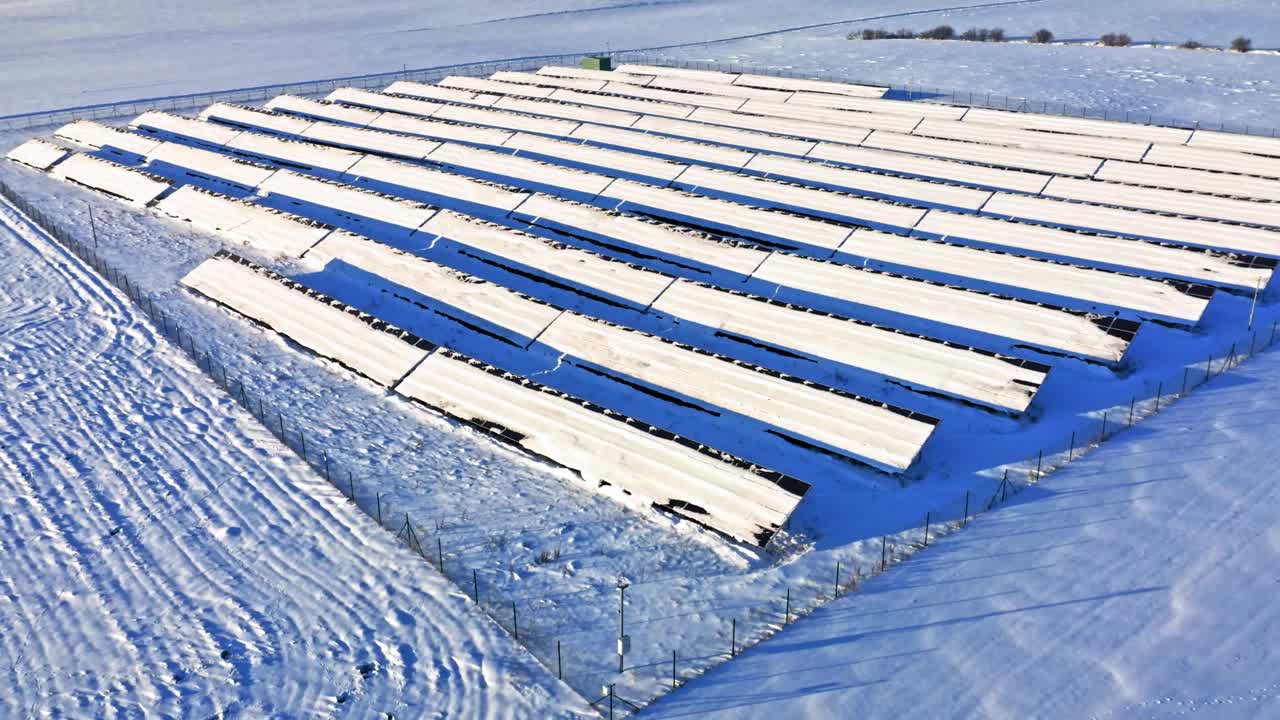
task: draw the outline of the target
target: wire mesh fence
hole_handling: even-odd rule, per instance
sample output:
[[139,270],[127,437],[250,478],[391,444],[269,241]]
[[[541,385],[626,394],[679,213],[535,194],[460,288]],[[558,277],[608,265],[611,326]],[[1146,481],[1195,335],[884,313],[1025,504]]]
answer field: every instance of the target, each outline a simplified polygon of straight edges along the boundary
[[[707,621],[716,625],[698,636],[719,639],[692,647],[673,640],[663,646],[635,647],[623,661],[598,639],[613,628],[599,625],[580,633],[579,620],[561,617],[534,601],[512,598],[497,590],[503,585],[481,561],[485,547],[450,542],[448,519],[414,516],[411,510],[394,505],[373,483],[361,477],[358,464],[345,462],[344,448],[324,446],[262,396],[251,392],[245,380],[227,371],[226,364],[167,313],[123,271],[105,260],[93,245],[84,241],[0,180],[0,193],[49,235],[127,295],[161,333],[186,354],[216,384],[362,512],[397,537],[404,546],[440,572],[552,672],[589,700],[600,712],[629,713],[765,639],[836,598],[853,593],[866,581],[932,544],[940,536],[960,528],[1107,441],[1276,343],[1277,325],[1245,328],[1226,352],[1185,367],[1156,384],[1154,390],[1133,395],[1128,405],[1094,413],[1063,433],[1062,441],[1004,469],[987,492],[970,491],[926,512],[917,528],[878,539],[878,558],[835,554],[830,567],[796,580],[769,602],[741,606]],[[599,599],[603,606],[614,600],[606,594]]]
[[[379,88],[398,80],[432,83],[451,75],[481,77],[500,71],[529,71],[548,65],[577,65],[584,57],[601,53],[581,52],[457,64],[261,86],[132,100],[0,116],[0,130],[32,129],[61,124],[80,119],[102,120],[136,115],[149,110],[181,111],[204,107],[216,102],[243,103],[263,102],[279,94],[314,96],[326,94],[340,87]],[[1274,137],[1280,135],[1280,128],[1199,118],[1168,116],[1126,110],[1081,106],[1049,100],[921,85],[887,83],[876,79],[822,71],[803,72],[751,64],[688,60],[641,52],[612,53],[613,62],[657,65],[696,70],[705,70],[823,80],[888,88],[888,98],[1076,117]]]

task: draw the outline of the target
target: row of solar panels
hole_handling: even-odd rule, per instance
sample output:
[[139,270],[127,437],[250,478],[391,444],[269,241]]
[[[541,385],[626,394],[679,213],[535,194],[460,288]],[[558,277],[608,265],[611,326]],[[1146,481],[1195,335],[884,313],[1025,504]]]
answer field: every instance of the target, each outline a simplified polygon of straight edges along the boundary
[[[543,127],[544,118],[531,118],[509,111],[441,105],[405,106],[413,100],[364,91],[339,90],[330,98],[383,110],[357,118],[346,117],[351,105],[321,105],[314,102],[280,97],[274,104],[278,109],[339,122],[364,122],[366,127],[497,147],[544,159],[567,161],[624,176],[645,177],[660,183],[690,164],[741,168],[739,174],[803,183],[841,190],[847,195],[794,192],[776,183],[751,182],[752,199],[794,208],[797,194],[824,199],[818,213],[891,228],[906,229],[915,218],[917,233],[973,239],[949,229],[959,213],[935,209],[919,221],[925,207],[979,208],[992,219],[987,224],[993,236],[1010,237],[1011,229],[994,222],[1001,217],[1026,221],[1018,229],[1027,237],[1052,236],[1031,225],[1062,225],[1200,247],[1217,247],[1237,253],[1278,254],[1280,247],[1272,230],[1157,213],[1181,207],[1184,213],[1229,216],[1245,221],[1270,222],[1269,205],[1116,183],[1044,176],[1036,181],[1091,200],[1079,202],[998,192],[890,175],[882,171],[910,172],[897,162],[875,161],[875,172],[694,143],[622,129],[569,123],[569,127]],[[1121,265],[1144,270],[1150,258],[1171,258],[1152,243],[1117,243],[1076,233],[1070,243],[1051,243],[1058,249],[1076,247],[1065,256],[1078,260],[1114,263],[1118,247],[1140,256]],[[1207,259],[1202,253],[1190,263],[1154,264],[1153,270],[1215,283],[1218,267],[1252,263],[1250,258]],[[632,153],[628,161],[583,142],[638,152],[658,151],[686,162],[682,167],[639,166]],[[509,134],[477,140],[458,132],[458,121],[501,128]],[[932,171],[957,176],[956,182],[972,184],[965,176],[969,169],[1002,172],[956,162],[938,161],[948,167]],[[1090,204],[1125,197],[1140,198],[1129,203],[1153,205],[1155,213]],[[848,197],[848,193],[870,194],[912,202],[920,208],[912,214],[899,204]],[[452,109],[449,120],[408,116],[401,111],[437,114],[442,107]],[[748,158],[725,163],[721,152],[744,154]],[[914,162],[912,155],[872,151]],[[1034,243],[1013,244],[1023,250],[1039,252]],[[1256,276],[1230,284],[1254,286]],[[561,142],[536,137],[533,133],[550,134]],[[728,191],[744,192],[740,179]],[[686,188],[695,186],[692,173]]]
[[[877,375],[895,378],[911,387],[920,387],[1013,412],[1025,410],[1047,371],[1045,367],[872,324],[788,306],[648,270],[495,225],[449,222],[455,215],[427,206],[282,169],[270,175],[259,188],[266,193],[376,221],[391,227],[402,237],[424,232],[442,236],[500,262],[510,263],[584,290],[595,299],[636,310],[658,312],[708,328],[743,336],[787,351],[841,362]],[[875,274],[846,265],[847,271],[828,281],[872,279],[861,292],[873,296],[875,281],[882,278],[900,286],[901,302],[934,286]],[[1102,341],[1118,358],[1132,333],[1107,334],[1113,323],[1094,323],[1084,318],[1074,328]],[[211,164],[195,169],[201,175],[217,171]],[[822,264],[796,257],[793,261],[819,268]],[[966,291],[954,290],[944,294],[961,297]],[[1063,320],[1076,320],[1079,316],[1061,313]],[[975,295],[974,300],[988,300],[989,296]],[[1010,303],[1016,311],[1025,305]],[[779,273],[788,272],[784,262]]]
[[[446,142],[423,158],[447,167],[536,188],[552,187],[556,192],[584,197],[608,208],[619,203],[678,221],[688,220],[723,231],[731,229],[771,245],[828,255],[847,243],[852,228],[812,217],[789,215],[706,196],[692,195],[671,188],[628,180]],[[1021,225],[960,214],[921,210],[695,166],[680,171],[689,189],[710,190],[755,202],[775,200],[782,206],[813,214],[835,205],[869,205],[912,215],[899,222],[915,225],[925,237],[1008,237],[996,245],[1051,253],[1078,238],[1087,244],[1092,238],[1032,225]],[[1168,283],[1060,265],[1053,266],[965,247],[958,252],[983,262],[1037,268],[1031,272],[1065,276],[1085,272],[1090,281],[1038,282],[1036,288],[1057,287],[1062,295],[1186,322],[1195,322],[1204,300],[1177,295]],[[1247,288],[1266,281],[1271,271],[1266,265],[1247,267],[1232,258],[1132,241],[1109,241],[1103,238],[1092,255],[1112,263],[1149,272],[1184,275]],[[277,132],[295,118],[284,118],[242,108],[217,107],[208,111],[211,118]],[[404,167],[383,161],[376,169],[368,159],[346,169],[348,175],[437,194],[440,188],[423,184],[405,185],[403,172],[387,177],[388,168]],[[191,121],[170,116],[142,117],[137,123],[141,128],[160,129],[195,139],[205,131],[191,129]],[[360,147],[375,153],[383,143],[349,138],[346,147]],[[300,162],[306,151],[295,144],[287,147],[295,152],[285,161]],[[314,136],[313,128],[339,126],[317,121],[301,131]],[[1017,273],[991,280],[1018,286]],[[888,262],[872,253],[857,255],[861,261]],[[568,152],[592,149],[565,143]],[[1143,295],[1162,299],[1143,303]]]
[[[399,188],[421,188],[438,196],[443,193],[505,212],[512,209],[520,219],[681,257],[740,274],[798,289],[947,324],[972,327],[986,333],[1097,359],[1117,360],[1123,353],[1126,338],[1112,322],[1062,310],[876,272],[851,265],[830,263],[714,241],[672,228],[543,195],[515,195],[503,188],[389,160],[368,158],[357,161],[350,179],[357,183],[379,178]],[[424,221],[423,210],[411,202],[392,200],[282,173],[261,184],[269,191],[381,222],[408,236]],[[1064,293],[1072,286],[1074,268],[1019,259],[999,254],[955,247],[961,257],[978,257],[980,271],[996,279],[1012,260],[1012,269],[1044,270],[1053,279],[1059,270]],[[187,148],[187,165],[199,177],[218,177],[222,165],[243,166],[222,156]],[[858,230],[860,236],[880,239],[877,250],[892,251],[891,242],[910,253],[912,247],[929,250],[938,244]],[[285,153],[295,167],[310,147],[278,139],[274,158]],[[1111,278],[1126,280],[1126,276],[1093,272],[1103,284]],[[1165,284],[1141,281],[1155,290],[1169,291]],[[1172,293],[1175,297],[1193,300],[1202,307],[1204,300]],[[107,138],[97,138],[98,142],[124,144]]]
[[[358,216],[385,219],[409,230],[409,234],[425,232],[435,235],[443,224],[446,231],[439,236],[472,236],[470,229],[478,228],[496,233],[500,240],[490,247],[473,238],[481,252],[492,252],[495,257],[516,257],[519,264],[529,267],[528,260],[519,244],[510,244],[510,231],[486,225],[399,198],[358,191],[339,185],[277,169],[291,166],[304,171],[321,174],[328,172],[340,179],[352,180],[351,170],[359,164],[367,162],[376,167],[378,161],[398,179],[409,179],[411,187],[423,181],[423,173],[433,172],[427,168],[390,161],[361,153],[351,153],[332,146],[340,145],[350,149],[352,137],[365,144],[355,147],[377,154],[386,154],[407,159],[432,161],[431,156],[442,149],[446,150],[440,161],[450,168],[460,161],[463,169],[482,173],[497,168],[506,168],[509,164],[474,149],[435,142],[409,136],[364,131],[332,123],[305,122],[292,127],[317,134],[315,139],[331,142],[329,146],[284,141],[280,139],[234,130],[228,135],[222,135],[213,145],[225,154],[209,153],[180,144],[159,142],[136,134],[122,140],[114,131],[100,127],[81,127],[68,130],[63,136],[78,136],[77,142],[84,141],[86,132],[100,139],[110,135],[110,140],[102,144],[84,143],[93,147],[114,149],[127,153],[134,152],[152,167],[156,164],[192,168],[194,177],[207,179],[221,175],[232,176],[235,180],[221,179],[234,187],[236,181],[241,182],[240,189],[289,196],[310,194],[305,202],[313,202],[317,206],[330,207],[329,203],[336,201]],[[728,264],[743,264],[757,256],[763,259],[756,266],[767,273],[778,267],[779,277],[791,277],[794,284],[814,277],[816,268],[834,268],[836,273],[827,278],[832,291],[837,291],[848,279],[849,266],[827,263],[784,253],[770,252],[761,248],[719,243],[666,226],[557,199],[497,186],[446,174],[433,173],[431,187],[434,191],[448,175],[452,185],[470,201],[481,198],[499,210],[504,206],[491,204],[499,197],[518,203],[510,209],[516,210],[530,203],[538,203],[560,211],[564,216],[578,218],[573,221],[583,226],[607,225],[628,227],[632,232],[641,228],[651,236],[658,235],[669,244],[678,239],[701,241],[700,250],[710,257],[722,250]],[[189,215],[202,215],[208,220],[210,216],[244,214],[253,215],[253,222],[226,222],[225,218],[212,219],[214,223],[229,226],[229,234],[238,233],[241,240],[251,235],[268,246],[283,236],[296,236],[296,247],[309,247],[314,240],[302,239],[313,234],[335,240],[339,237],[325,229],[274,213],[259,206],[220,198],[188,187],[161,200],[160,207],[170,202]],[[78,155],[63,162],[56,171],[65,177],[144,204],[166,192],[169,186],[166,181]],[[578,183],[583,192],[591,192],[595,187],[592,183],[606,182],[587,173],[566,172],[570,168],[556,168],[538,164],[526,165],[537,178],[525,181],[556,187],[562,182]],[[48,159],[65,152],[47,144],[34,143],[14,151],[27,164],[47,167],[55,161]],[[665,278],[667,285],[649,303],[660,312],[657,302],[671,293],[675,299],[685,287],[706,288],[697,284]],[[566,262],[551,261],[543,252],[536,252],[533,264],[543,263],[552,270],[551,275],[565,271]],[[964,292],[968,298],[1010,303],[1010,299],[944,287],[949,292]],[[201,126],[199,142],[209,143],[210,138],[219,136],[220,129],[203,123],[192,123]],[[580,351],[586,353],[587,349],[611,342],[624,347],[623,336],[612,335],[603,343],[599,341],[582,345]],[[861,277],[901,282],[906,279],[882,273],[865,274]],[[276,167],[259,165],[236,160],[236,154],[268,162]],[[619,275],[606,275],[594,279],[602,289],[609,285],[602,278],[615,282]],[[931,250],[913,261],[924,267],[927,262],[935,259]],[[616,365],[625,365],[626,357],[607,355],[600,361],[607,360]],[[637,301],[645,300],[644,283],[635,286]],[[642,334],[624,336],[659,342],[666,342]],[[272,190],[265,188],[271,181],[278,181],[284,190]],[[579,327],[578,332],[566,331],[569,340],[562,339],[561,343],[568,343],[582,331]],[[582,252],[552,244],[543,244],[559,251]],[[913,281],[916,289],[941,287]],[[282,232],[280,225],[293,224],[296,232]],[[783,315],[779,320],[790,323],[795,316]],[[720,300],[732,296],[717,290]],[[288,129],[276,129],[286,135],[295,134]],[[592,329],[600,327],[613,327],[592,322]],[[947,258],[949,266],[956,267],[954,258]],[[1027,308],[1040,308],[1030,303],[1020,303]],[[852,242],[856,236],[846,236],[843,242]],[[766,302],[761,298],[747,298],[757,303]],[[700,310],[702,303],[695,302],[691,305]],[[624,375],[635,370],[618,369]],[[606,188],[617,182],[607,179]],[[744,318],[752,311],[747,309],[741,314]],[[721,322],[720,318],[711,317],[711,322]],[[864,327],[885,330],[863,323]],[[680,175],[693,169],[683,168]],[[574,315],[563,315],[569,318],[581,318]],[[449,221],[455,221],[455,226],[448,226]],[[434,227],[427,227],[432,223],[441,223]],[[777,304],[768,304],[772,307],[784,307]],[[503,315],[502,319],[509,320],[511,316]],[[913,244],[906,249],[921,247]],[[324,246],[331,240],[327,239],[320,246]],[[581,261],[566,263],[572,266]],[[652,167],[663,167],[655,162]],[[1047,308],[1060,313],[1060,309]],[[210,174],[211,166],[217,169]],[[738,176],[728,176],[737,181]],[[236,212],[226,212],[228,207]]]
[[806,483],[688,440],[658,428],[432,344],[225,252],[193,269],[182,281],[185,286],[266,326],[315,353],[331,359],[408,398],[481,429],[532,454],[578,471],[587,481],[614,486],[743,541],[765,545],[809,489]]
[[[546,88],[569,87],[582,91],[621,95],[764,115],[784,112],[775,107],[743,104],[744,99],[849,111],[843,115],[797,108],[790,116],[846,125],[864,125],[869,129],[912,133],[928,136],[1054,150],[1059,148],[1070,154],[1175,165],[1190,161],[1193,167],[1230,161],[1233,165],[1215,168],[1248,175],[1254,161],[1259,168],[1275,168],[1275,162],[1263,158],[1280,158],[1280,138],[1001,110],[853,97],[798,91],[785,92],[753,90],[722,82],[717,72],[683,71],[678,76],[660,75],[661,67],[626,65],[611,73],[595,73],[590,76],[599,86],[582,85],[582,71],[571,68],[544,67],[535,74],[502,72],[477,85],[462,79],[449,81],[459,86],[502,94],[512,89],[499,83],[531,84]],[[1213,154],[1217,151],[1243,153],[1251,157]],[[537,91],[537,96],[554,97],[554,92]],[[1177,151],[1181,145],[1193,152]]]
[[[1117,160],[1117,171],[1133,175],[1136,165],[1144,168],[1153,165],[1220,170],[1271,178],[1280,177],[1280,158],[1244,153],[1233,143],[1212,144],[1217,140],[1205,140],[1197,144],[1191,130],[1042,116],[994,110],[967,109],[888,100],[872,100],[880,108],[898,108],[862,139],[846,138],[843,142],[906,151],[942,150],[969,145],[967,158],[989,163],[1000,161],[974,155],[974,144],[999,146],[1015,150],[1055,153],[1066,157],[1044,158],[1045,165],[1037,165],[1035,155],[1028,158],[1031,169],[1086,176],[1095,175],[1105,160]],[[1193,206],[1167,193],[1149,191],[1141,195],[1110,199],[1134,207],[1260,223],[1277,222],[1273,214],[1251,214],[1249,205],[1223,198],[1205,198]],[[536,74],[503,73],[501,77],[518,82],[453,78],[442,81],[471,90],[552,97],[545,88],[523,83],[555,82],[560,79]],[[1040,190],[1046,195],[1088,201],[1110,197],[1103,182],[1090,183],[1061,178]],[[869,113],[835,111],[820,116],[807,111],[789,116],[845,128],[865,120]],[[907,128],[897,112],[916,112],[917,107],[963,115],[964,119],[925,118]],[[1250,141],[1254,151],[1280,155],[1280,139],[1256,138]],[[838,149],[815,147],[804,155],[818,159],[849,156]],[[752,113],[747,105],[721,122],[732,122],[734,116]],[[691,96],[686,101],[699,103],[718,96]],[[1152,167],[1147,174],[1153,177],[1162,172]],[[889,132],[887,137],[872,139],[875,134]],[[1276,183],[1261,183],[1264,192]],[[591,98],[576,98],[577,102],[591,103]],[[1053,130],[1035,128],[1040,122]],[[988,179],[999,183],[998,175]],[[1103,136],[1109,132],[1122,137]],[[922,145],[917,136],[927,139]]]

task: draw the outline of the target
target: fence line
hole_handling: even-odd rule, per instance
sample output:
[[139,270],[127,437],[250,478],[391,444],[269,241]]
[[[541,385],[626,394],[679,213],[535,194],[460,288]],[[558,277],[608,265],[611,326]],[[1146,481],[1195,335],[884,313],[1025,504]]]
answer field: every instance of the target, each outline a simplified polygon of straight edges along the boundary
[[[313,80],[105,103],[0,116],[0,129],[13,130],[59,125],[78,119],[110,119],[133,115],[149,110],[181,111],[209,105],[215,102],[263,102],[278,94],[313,96],[326,94],[340,87],[352,86],[371,89],[399,80],[433,83],[449,75],[484,76],[500,70],[527,71],[549,64],[577,65],[584,56],[600,53],[577,52],[476,62]],[[611,53],[615,62],[660,65],[681,68],[827,80],[838,82],[888,87],[891,96],[907,100],[1108,120],[1274,137],[1280,136],[1279,128],[1153,114],[1074,105],[1040,99],[908,84],[904,85],[822,71],[800,72],[750,64],[692,61],[635,51]]]
[[[988,498],[971,493],[925,515],[924,526],[880,539],[880,559],[869,564],[837,557],[834,566],[804,584],[795,582],[771,603],[748,608],[739,615],[720,621],[723,646],[693,650],[668,646],[637,649],[622,673],[615,672],[584,647],[570,648],[570,669],[567,673],[559,622],[490,591],[480,570],[467,566],[462,552],[450,552],[438,520],[434,525],[392,505],[343,466],[340,454],[307,439],[305,432],[248,389],[243,379],[228,373],[219,359],[154,304],[153,299],[116,267],[1,180],[0,193],[47,233],[121,291],[150,319],[153,327],[181,349],[216,384],[359,509],[452,582],[547,669],[591,701],[590,705],[603,713],[632,712],[760,642],[840,596],[854,592],[866,581],[925,549],[939,536],[963,527],[975,517],[996,508],[1058,468],[1076,460],[1098,445],[1197,389],[1214,376],[1227,371],[1276,343],[1277,324],[1251,331],[1221,357],[1210,356],[1203,372],[1197,363],[1158,385],[1155,397],[1134,398],[1121,418],[1107,415],[1072,433],[1061,449],[1048,448],[1007,470]],[[634,677],[657,679],[661,691],[648,698],[625,698],[615,687],[629,673]],[[608,689],[598,698],[591,688]]]

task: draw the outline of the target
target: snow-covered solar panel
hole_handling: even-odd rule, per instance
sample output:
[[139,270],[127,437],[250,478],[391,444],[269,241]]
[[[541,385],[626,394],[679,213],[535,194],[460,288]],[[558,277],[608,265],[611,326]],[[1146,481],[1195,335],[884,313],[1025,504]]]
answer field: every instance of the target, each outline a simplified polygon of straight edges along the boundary
[[614,80],[636,84],[645,84],[655,78],[653,75],[641,75],[626,73],[618,71],[609,71],[589,69],[571,66],[544,66],[537,71],[537,75],[546,75],[556,77],[579,78],[605,81],[606,82]]
[[901,472],[911,465],[934,428],[934,423],[912,417],[908,413],[760,369],[703,351],[698,351],[651,335],[568,312],[552,323],[538,341],[611,373],[619,373],[627,378],[774,425],[775,432],[802,444],[821,447],[892,472]]
[[595,125],[582,125],[570,133],[568,137],[597,144],[626,148],[639,152],[651,153],[709,164],[732,167],[743,167],[756,154],[733,148],[652,135],[639,131]]
[[364,126],[373,121],[381,113],[378,111],[287,95],[280,95],[267,102],[263,107],[267,110],[310,117],[319,117],[359,126]]
[[1203,130],[1196,130],[1187,143],[1191,147],[1220,149],[1265,156],[1280,157],[1280,138],[1254,135]]
[[54,136],[81,146],[101,150],[131,164],[138,162],[158,146],[160,141],[146,135],[130,132],[90,121],[80,120],[62,126],[54,132]]
[[316,122],[303,133],[302,137],[310,141],[344,148],[362,150],[397,157],[414,160],[424,159],[440,146],[440,142],[420,137],[394,133],[377,129],[352,127],[328,122]]
[[992,193],[988,191],[909,178],[904,178],[824,164],[812,161],[769,155],[759,155],[749,162],[746,169],[784,178],[792,178],[800,181],[855,191],[899,198],[913,202],[962,208],[977,211]]
[[897,381],[920,391],[938,391],[973,402],[1017,413],[1026,410],[1047,374],[1048,367],[1037,363],[991,354],[845,318],[682,280],[673,284],[654,305],[654,310],[713,329],[717,334],[743,339],[751,344],[770,346],[784,351],[837,362]]
[[[871,131],[865,128],[835,125],[804,120],[772,117],[731,112],[708,108],[698,108],[687,118],[693,121],[761,132],[773,135],[834,142],[855,145],[867,138]],[[776,151],[767,146],[758,149]]]
[[888,91],[887,87],[865,85],[810,79],[743,73],[734,80],[734,84],[755,87],[788,90],[800,92],[823,93],[856,97],[880,98]]
[[766,545],[809,489],[807,484],[649,426],[622,415],[441,349],[430,356],[398,387],[399,392],[441,412],[481,428],[535,456],[575,470],[593,487],[612,486],[748,544]]
[[689,104],[681,104],[612,95],[586,93],[567,89],[558,89],[549,96],[553,100],[607,108],[642,114],[648,114],[679,118],[688,117],[696,107]]
[[656,88],[651,85],[638,85],[614,82],[607,85],[602,92],[626,97],[639,98],[682,106],[712,107],[727,110],[735,110],[745,102],[745,98],[698,94]]
[[251,132],[244,132],[232,139],[226,146],[227,150],[243,155],[305,170],[323,169],[335,173],[343,173],[362,158],[363,153],[299,140],[292,140]]
[[324,99],[331,103],[339,103],[358,107],[371,108],[399,113],[428,117],[441,107],[444,103],[402,97],[355,88],[337,88]]
[[716,83],[680,77],[666,76],[656,78],[645,84],[647,87],[691,93],[695,93],[745,99],[760,99],[778,102],[785,102],[795,94],[793,92],[753,87],[735,83]]
[[983,209],[984,213],[1071,227],[1171,241],[1176,243],[1280,257],[1280,232],[1204,220],[1176,217],[1125,209],[1104,207],[1060,200],[997,193]]
[[632,126],[641,116],[635,113],[613,110],[551,100],[522,98],[510,96],[504,96],[491,107],[499,109],[534,115],[543,115],[563,119],[611,125]]
[[611,178],[598,174],[523,157],[446,142],[430,155],[429,161],[467,169],[472,171],[544,186],[565,189],[595,197],[612,182]]
[[1114,318],[1068,311],[1058,308],[865,269],[855,266],[774,252],[763,262],[752,277],[783,286],[988,334],[1083,357],[1115,362],[1122,358],[1136,329],[1132,323],[1118,322]]
[[655,65],[633,64],[629,63],[619,65],[614,72],[662,77],[682,77],[709,82],[728,83],[734,82],[740,75],[736,73],[727,73],[719,71],[706,71]]
[[[742,197],[751,203],[794,208],[799,212],[833,215],[842,220],[889,225],[909,229],[917,223],[926,211],[919,208],[905,206],[845,193],[698,166],[691,166],[674,184],[694,192],[712,191]],[[887,190],[910,190],[921,195],[928,190],[908,186],[912,181],[884,176],[872,176],[882,178],[877,187]]]
[[963,117],[964,122],[1070,134],[1117,138],[1125,138],[1150,142],[1185,143],[1193,132],[1188,129],[1103,120],[1099,119],[1050,115],[982,108],[971,108]]
[[475,92],[470,90],[447,87],[407,81],[396,81],[383,90],[383,93],[403,95],[448,103],[463,103],[471,105],[486,106],[491,105],[502,96],[497,94]]
[[560,137],[566,136],[581,124],[577,121],[535,116],[487,108],[475,108],[456,105],[443,106],[433,115],[433,119],[489,126],[510,130],[536,133]]
[[9,159],[24,164],[39,170],[46,171],[69,154],[68,150],[58,145],[39,139],[31,139],[12,149],[5,155]]
[[447,211],[442,211],[423,227],[423,233],[439,236],[490,255],[497,260],[513,263],[586,288],[598,299],[619,304],[609,298],[618,298],[642,309],[647,308],[671,283],[672,277],[621,262],[612,261],[588,252],[542,239],[525,233]]
[[430,218],[436,214],[436,209],[429,206],[383,195],[347,185],[302,175],[288,171],[279,171],[260,186],[263,193],[285,197],[295,201],[323,207],[345,215],[376,221],[401,228],[405,236],[411,235]]
[[949,120],[958,120],[966,115],[968,108],[949,105],[858,97],[845,97],[822,93],[798,92],[786,102],[791,104],[892,115],[902,115],[917,119],[921,117]]
[[[890,172],[1031,193],[1039,193],[1050,179],[1050,175],[1021,170],[1004,169],[877,149],[827,143],[820,143],[805,156],[810,159],[827,161]],[[762,156],[748,164],[748,168],[755,169],[773,165],[775,159]]]
[[526,222],[575,235],[599,238],[694,261],[708,266],[720,268],[742,275],[749,275],[768,256],[768,251],[751,245],[719,241],[701,234],[649,220],[608,211],[597,207],[538,194],[532,197],[518,208],[514,216]]
[[1042,193],[1047,196],[1118,206],[1262,225],[1280,225],[1280,205],[1202,195],[1173,190],[1137,187],[1104,181],[1057,177],[1053,179]]
[[522,153],[562,159],[570,162],[606,169],[613,172],[641,176],[667,182],[674,180],[688,165],[638,154],[598,147],[577,142],[559,140],[526,133],[517,133],[503,147]]
[[443,120],[431,120],[387,111],[371,124],[368,128],[391,132],[423,136],[435,139],[456,141],[488,146],[500,146],[508,140],[513,133],[507,130],[469,125]]
[[702,142],[736,146],[775,153],[798,155],[804,155],[815,147],[815,141],[780,136],[752,130],[746,130],[688,120],[650,116],[644,116],[631,126],[634,129],[695,140]]
[[541,87],[516,83],[511,83],[466,76],[449,76],[439,81],[438,85],[442,87],[496,95],[514,95],[544,98],[550,96],[555,88]]
[[732,233],[746,232],[793,243],[798,247],[814,247],[831,250],[837,247],[851,231],[849,227],[816,219],[741,204],[706,196],[619,179],[613,182],[602,195],[634,207],[622,207],[626,210],[645,208],[665,216],[721,228]]
[[1001,167],[1016,168],[1045,173],[1084,176],[1092,175],[1103,162],[1099,159],[1087,157],[1010,147],[1000,147],[964,141],[932,138],[906,134],[877,131],[868,135],[861,145],[867,147],[940,158],[946,158]]
[[208,147],[222,147],[240,133],[240,129],[209,123],[194,119],[157,111],[149,111],[140,115],[130,123],[130,127],[138,131],[155,135],[161,133],[178,136]]
[[1274,179],[1280,178],[1280,158],[1273,158],[1221,149],[1161,144],[1155,144],[1141,161],[1148,164],[1192,168],[1250,175]]
[[156,209],[169,217],[189,222],[196,228],[210,232],[249,246],[262,253],[276,255],[299,256],[331,232],[331,227],[243,200],[238,200],[191,186],[184,186],[157,203]]
[[1094,176],[1098,179],[1132,184],[1190,191],[1218,195],[1226,195],[1275,201],[1280,200],[1280,181],[1242,175],[1186,168],[1175,168],[1112,160],[1107,160]]
[[599,91],[606,85],[607,81],[579,78],[569,78],[522,72],[499,71],[490,75],[489,79],[502,82],[534,85],[544,87],[563,87],[586,91]]
[[327,262],[335,259],[419,293],[427,298],[427,304],[433,311],[471,327],[478,323],[485,332],[496,335],[521,348],[527,347],[561,314],[559,309],[505,288],[350,233],[337,231],[315,246],[307,256]]
[[989,217],[933,211],[916,226],[915,231],[945,238],[965,239],[996,246],[1071,259],[1089,264],[1098,264],[1136,270],[1154,274],[1187,278],[1211,284],[1252,288],[1259,282],[1265,285],[1273,270],[1267,267],[1250,267],[1251,263],[1234,260],[1221,254],[1151,242],[1074,231]]
[[448,172],[380,157],[367,156],[352,167],[344,177],[346,182],[357,185],[367,185],[369,180],[491,208],[498,208],[506,212],[513,210],[528,198],[531,194],[488,182],[477,180]]
[[434,348],[425,341],[267,271],[226,253],[219,253],[216,257],[205,261],[181,280],[183,285],[264,325],[318,355],[332,360],[386,387],[393,387]]
[[868,230],[858,230],[842,246],[840,252],[864,261],[883,263],[902,268],[943,274],[1082,301],[1099,306],[1104,311],[1110,308],[1121,308],[1134,311],[1145,317],[1158,317],[1193,325],[1198,322],[1207,304],[1207,298],[1185,293],[1173,284],[1146,278],[935,241],[911,238]]
[[146,205],[171,188],[169,183],[158,177],[102,159],[77,153],[57,164],[51,172],[54,176],[113,196],[140,206]]
[[779,103],[757,100],[749,100],[737,111],[742,113],[813,122],[863,129],[875,129],[909,133],[921,122],[921,116],[915,116],[881,113],[858,112],[789,103]]
[[251,193],[277,169],[237,159],[220,153],[172,142],[165,142],[158,145],[147,157],[150,168],[159,171],[157,164],[170,166],[195,179],[214,179]]
[[288,135],[299,135],[313,122],[308,119],[294,116],[282,115],[259,109],[218,102],[210,106],[200,113],[199,120],[214,121],[242,129],[253,129],[260,132]]
[[[1106,138],[1063,134],[954,121],[925,119],[912,131],[913,135],[978,143],[990,146],[1006,146],[1108,159],[1141,160],[1151,144],[1146,141],[1118,138]],[[992,154],[999,153],[992,148]]]

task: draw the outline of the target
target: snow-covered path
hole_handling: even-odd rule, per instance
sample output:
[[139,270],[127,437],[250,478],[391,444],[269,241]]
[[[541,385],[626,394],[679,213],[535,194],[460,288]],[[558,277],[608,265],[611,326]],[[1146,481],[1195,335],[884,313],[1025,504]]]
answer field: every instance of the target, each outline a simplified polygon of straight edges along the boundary
[[0,678],[9,690],[0,697],[0,717],[268,717],[430,717],[507,718],[579,716],[583,701],[552,678],[449,584],[342,499],[210,382],[136,313],[128,301],[6,205],[0,206]]
[[980,517],[967,530],[944,537],[932,548],[655,704],[645,718],[933,717],[998,718],[1262,718],[1280,715],[1280,605],[1280,526],[1276,522],[1280,491],[1273,470],[1278,453],[1274,435],[1280,415],[1280,353],[1268,353],[1232,372],[1023,493],[1006,508]]

